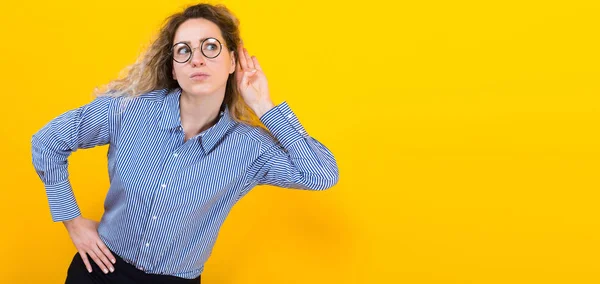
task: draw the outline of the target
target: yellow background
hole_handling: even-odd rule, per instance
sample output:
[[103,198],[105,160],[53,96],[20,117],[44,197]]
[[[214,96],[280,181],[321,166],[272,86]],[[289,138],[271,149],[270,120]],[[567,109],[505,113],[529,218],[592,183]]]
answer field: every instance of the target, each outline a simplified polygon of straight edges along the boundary
[[[258,186],[236,205],[226,221],[202,276],[205,283],[600,283],[600,177],[599,11],[596,1],[402,1],[305,1],[223,1],[240,18],[242,34],[249,52],[257,56],[266,73],[275,103],[287,100],[310,134],[331,149],[339,164],[341,180],[335,187],[323,193]],[[117,76],[150,41],[165,17],[181,9],[188,1],[13,1],[0,3],[2,109],[0,217],[2,221],[0,283],[62,283],[75,249],[62,223],[52,223],[43,185],[31,165],[30,140],[32,134],[57,115],[91,101],[91,90]],[[84,217],[99,220],[107,187],[106,146],[75,152],[70,159],[71,180]]]

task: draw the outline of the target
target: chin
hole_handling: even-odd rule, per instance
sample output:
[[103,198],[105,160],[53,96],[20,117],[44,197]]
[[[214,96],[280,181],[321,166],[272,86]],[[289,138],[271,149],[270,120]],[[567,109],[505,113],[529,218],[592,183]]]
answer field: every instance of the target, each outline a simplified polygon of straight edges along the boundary
[[187,93],[191,94],[192,95],[199,95],[199,96],[203,95],[207,95],[215,92],[215,89],[210,85],[203,83],[201,84],[197,83],[193,83],[186,88]]

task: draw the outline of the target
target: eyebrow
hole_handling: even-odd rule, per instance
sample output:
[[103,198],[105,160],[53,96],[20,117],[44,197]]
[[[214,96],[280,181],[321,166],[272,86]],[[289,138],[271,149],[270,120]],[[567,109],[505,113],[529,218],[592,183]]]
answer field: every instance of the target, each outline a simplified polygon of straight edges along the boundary
[[[208,36],[208,37],[201,38],[197,41],[200,42],[208,38],[214,38],[220,41],[222,41],[217,38],[212,36]],[[181,42],[189,44],[191,44],[191,42],[189,41],[179,41],[175,43],[181,43]]]

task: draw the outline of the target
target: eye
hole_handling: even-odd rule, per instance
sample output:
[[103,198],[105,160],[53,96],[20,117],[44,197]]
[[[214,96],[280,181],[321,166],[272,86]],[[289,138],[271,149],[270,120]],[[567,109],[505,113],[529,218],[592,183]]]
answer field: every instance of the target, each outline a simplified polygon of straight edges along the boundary
[[186,46],[181,46],[183,47],[179,47],[176,49],[176,53],[179,54],[186,54],[190,52],[188,47]]
[[206,44],[205,47],[206,50],[210,50],[211,51],[219,49],[217,48],[219,47],[215,44],[209,43],[210,44]]

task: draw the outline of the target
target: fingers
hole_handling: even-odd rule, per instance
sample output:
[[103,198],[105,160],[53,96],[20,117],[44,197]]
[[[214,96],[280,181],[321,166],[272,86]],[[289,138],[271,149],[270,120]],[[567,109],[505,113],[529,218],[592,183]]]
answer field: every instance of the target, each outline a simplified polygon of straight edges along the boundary
[[86,252],[88,253],[88,254],[101,270],[106,274],[108,273],[108,269],[106,265],[104,263],[101,256],[103,256],[97,247],[91,251]]
[[252,60],[254,63],[255,68],[261,71],[262,71],[262,69],[258,62],[257,58],[254,56],[252,56]]
[[249,54],[245,48],[244,49],[244,55],[245,55],[248,68],[248,69],[253,70],[255,69],[254,62]]
[[242,71],[246,71],[248,67],[246,66],[248,66],[247,62],[243,45],[240,44],[239,48],[238,49],[238,55],[239,59],[240,67]]
[[236,67],[235,74],[236,80],[238,83],[239,84],[242,80],[243,75],[243,71],[241,65],[241,61],[238,59],[236,63]]
[[96,259],[96,263],[97,263],[99,267],[101,267],[105,274],[108,273],[108,269],[110,272],[114,272],[114,268],[112,264],[108,259],[104,252],[99,248],[99,246],[94,247],[94,252],[100,261],[100,264]]
[[114,273],[114,268],[113,264],[115,263],[115,258],[107,247],[101,242],[99,242],[98,245],[93,248],[85,253],[80,253],[81,257],[87,269],[91,274],[92,270],[92,267],[89,260],[87,256],[89,256],[106,275],[109,271]]
[[115,258],[110,251],[106,245],[101,241],[99,241],[98,246],[105,256],[109,257],[110,259],[110,261],[113,265],[116,261]]
[[100,238],[97,230],[98,228],[98,222],[88,219],[82,218],[67,227],[69,234],[79,253],[83,262],[90,273],[94,270],[89,259],[90,257],[104,273],[114,272],[114,268],[115,258]]
[[243,74],[242,72],[241,83],[240,81],[240,86],[245,87],[248,85],[248,77],[249,77],[247,73],[245,71]]
[[80,255],[88,271],[89,272],[91,273],[92,272],[92,268],[90,263],[87,257],[87,254],[85,253],[79,252]]
[[237,59],[236,68],[236,72],[237,74],[241,74],[243,71],[241,63],[241,59],[239,59],[238,61]]
[[251,70],[259,68],[261,66],[257,66],[257,61],[255,57],[254,56],[250,56],[247,50],[243,45],[244,44],[240,44],[238,48],[238,52],[240,67],[242,71],[251,71]]

